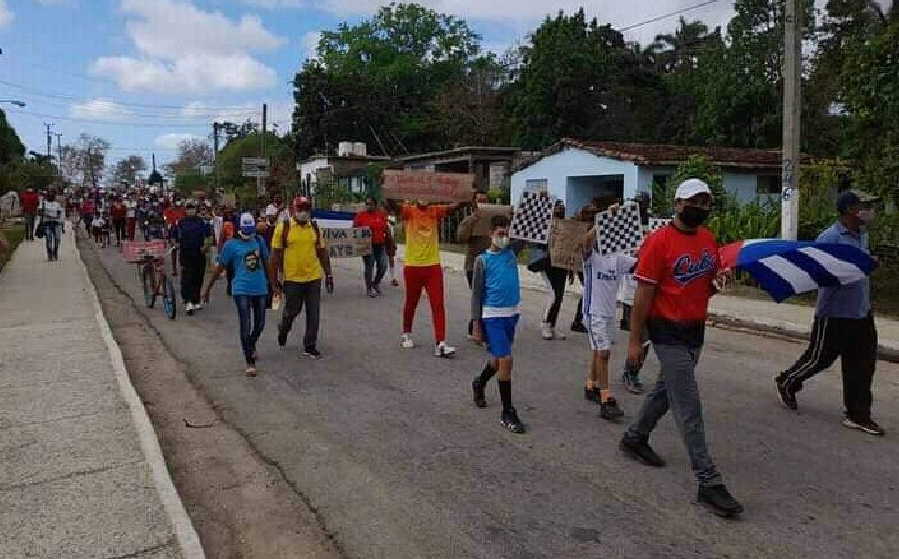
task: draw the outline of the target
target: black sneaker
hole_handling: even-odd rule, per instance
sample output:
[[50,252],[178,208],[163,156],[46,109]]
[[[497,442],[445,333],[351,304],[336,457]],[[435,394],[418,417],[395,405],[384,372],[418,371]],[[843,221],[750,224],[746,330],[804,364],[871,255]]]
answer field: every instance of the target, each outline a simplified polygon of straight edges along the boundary
[[647,439],[633,439],[626,436],[621,439],[619,447],[622,452],[632,458],[646,465],[656,467],[664,467],[666,463],[649,445]]
[[600,393],[598,389],[594,388],[590,388],[584,387],[584,396],[585,400],[598,404],[600,401]]
[[472,384],[473,396],[473,400],[476,406],[480,408],[485,408],[487,405],[485,397],[485,388],[483,384],[480,379],[480,375],[473,380]]
[[280,347],[282,347],[286,345],[288,334],[288,332],[279,326],[278,331],[277,342]]
[[513,407],[508,410],[503,410],[500,421],[501,425],[516,434],[521,434],[525,433],[525,427],[517,416],[517,412]]
[[845,427],[859,430],[872,435],[881,436],[885,436],[885,430],[872,420],[870,418],[865,420],[856,420],[846,416],[842,423]]
[[600,402],[600,417],[604,419],[612,421],[621,418],[624,414],[623,410],[618,405],[616,400],[610,397],[609,399],[604,402]]
[[723,517],[732,517],[741,513],[744,511],[743,506],[731,495],[723,484],[709,486],[699,486],[697,501],[717,515]]
[[583,323],[579,321],[574,321],[571,326],[571,332],[585,333],[588,331],[587,330]]
[[315,347],[306,347],[302,354],[305,357],[317,360],[317,359],[321,359],[322,355]]
[[779,376],[774,378],[779,398],[782,404],[789,409],[793,410],[797,410],[798,406],[797,401],[795,396],[796,392],[789,384],[786,380],[782,380]]

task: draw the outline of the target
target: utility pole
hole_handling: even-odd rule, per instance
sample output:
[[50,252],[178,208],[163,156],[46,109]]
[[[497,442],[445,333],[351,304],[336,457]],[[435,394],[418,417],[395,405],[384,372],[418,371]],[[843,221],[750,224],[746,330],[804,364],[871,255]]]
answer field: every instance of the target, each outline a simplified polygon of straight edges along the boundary
[[219,147],[219,129],[221,125],[217,122],[213,122],[213,164],[214,186],[214,192],[213,199],[219,201],[219,179],[217,162]]
[[800,160],[801,130],[801,66],[802,18],[801,0],[786,0],[785,37],[783,119],[782,178],[782,201],[781,238],[796,241],[798,232]]
[[55,133],[57,141],[57,167],[58,175],[62,178],[62,158],[61,141],[62,133]]
[[[260,157],[265,159],[265,139],[267,127],[267,104],[263,104],[262,113],[262,133],[260,137]],[[257,196],[261,197],[265,195],[265,178],[261,176],[257,176]]]
[[45,122],[44,125],[47,130],[47,155],[48,161],[51,157],[52,141],[51,127],[55,125],[54,124]]

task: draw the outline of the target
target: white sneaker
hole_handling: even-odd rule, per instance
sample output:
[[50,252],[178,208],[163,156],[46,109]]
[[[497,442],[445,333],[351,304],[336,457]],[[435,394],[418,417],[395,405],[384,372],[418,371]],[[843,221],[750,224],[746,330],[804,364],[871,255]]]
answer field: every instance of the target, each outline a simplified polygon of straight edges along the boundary
[[541,335],[544,340],[552,340],[554,337],[554,333],[553,329],[549,324],[545,322],[541,324]]
[[443,342],[438,343],[435,347],[435,357],[446,358],[450,358],[454,356],[456,352],[456,348],[447,344],[444,340]]
[[195,309],[193,304],[189,302],[185,303],[185,310],[188,315],[192,314]]
[[415,346],[410,334],[403,333],[401,337],[401,347],[404,349],[411,349]]

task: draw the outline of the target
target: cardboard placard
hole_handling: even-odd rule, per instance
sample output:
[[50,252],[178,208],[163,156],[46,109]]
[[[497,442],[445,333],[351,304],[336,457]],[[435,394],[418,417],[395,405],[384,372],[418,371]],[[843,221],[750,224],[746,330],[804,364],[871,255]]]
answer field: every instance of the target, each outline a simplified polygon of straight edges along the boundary
[[422,171],[410,171],[384,170],[383,175],[383,181],[382,192],[385,198],[400,200],[420,200],[428,202],[466,202],[471,200],[474,190],[475,175],[459,173],[438,173]]
[[568,219],[563,220],[555,219],[552,223],[550,238],[550,259],[553,267],[562,268],[573,271],[581,271],[584,259],[582,242],[592,227],[592,223]]
[[329,252],[331,258],[349,258],[360,257],[368,255],[372,253],[371,230],[367,227],[359,228],[320,228],[322,238]]
[[498,205],[494,204],[482,204],[478,203],[478,211],[480,216],[473,226],[472,233],[473,236],[489,236],[491,232],[490,222],[493,217],[500,215],[504,216],[511,220],[512,212],[511,206]]

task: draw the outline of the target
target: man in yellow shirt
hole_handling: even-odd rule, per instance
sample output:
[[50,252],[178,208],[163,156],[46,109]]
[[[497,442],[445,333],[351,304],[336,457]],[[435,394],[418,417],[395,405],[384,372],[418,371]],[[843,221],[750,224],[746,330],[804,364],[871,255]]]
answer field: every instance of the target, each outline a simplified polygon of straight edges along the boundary
[[447,358],[455,354],[456,349],[446,343],[443,273],[440,262],[439,233],[440,220],[459,208],[462,204],[446,205],[428,205],[421,200],[414,204],[403,204],[398,213],[403,218],[406,243],[404,270],[406,293],[403,315],[403,332],[400,346],[407,349],[415,347],[411,335],[415,312],[423,290],[426,290],[431,309],[435,340],[435,356]]
[[303,342],[303,355],[315,359],[322,357],[316,346],[319,325],[322,271],[324,271],[327,292],[333,293],[333,279],[329,257],[318,228],[311,219],[311,204],[306,197],[298,197],[293,200],[293,216],[287,221],[278,222],[272,238],[271,276],[275,294],[284,294],[286,298],[285,306],[278,329],[278,345],[284,346],[295,319],[306,305],[306,330]]

